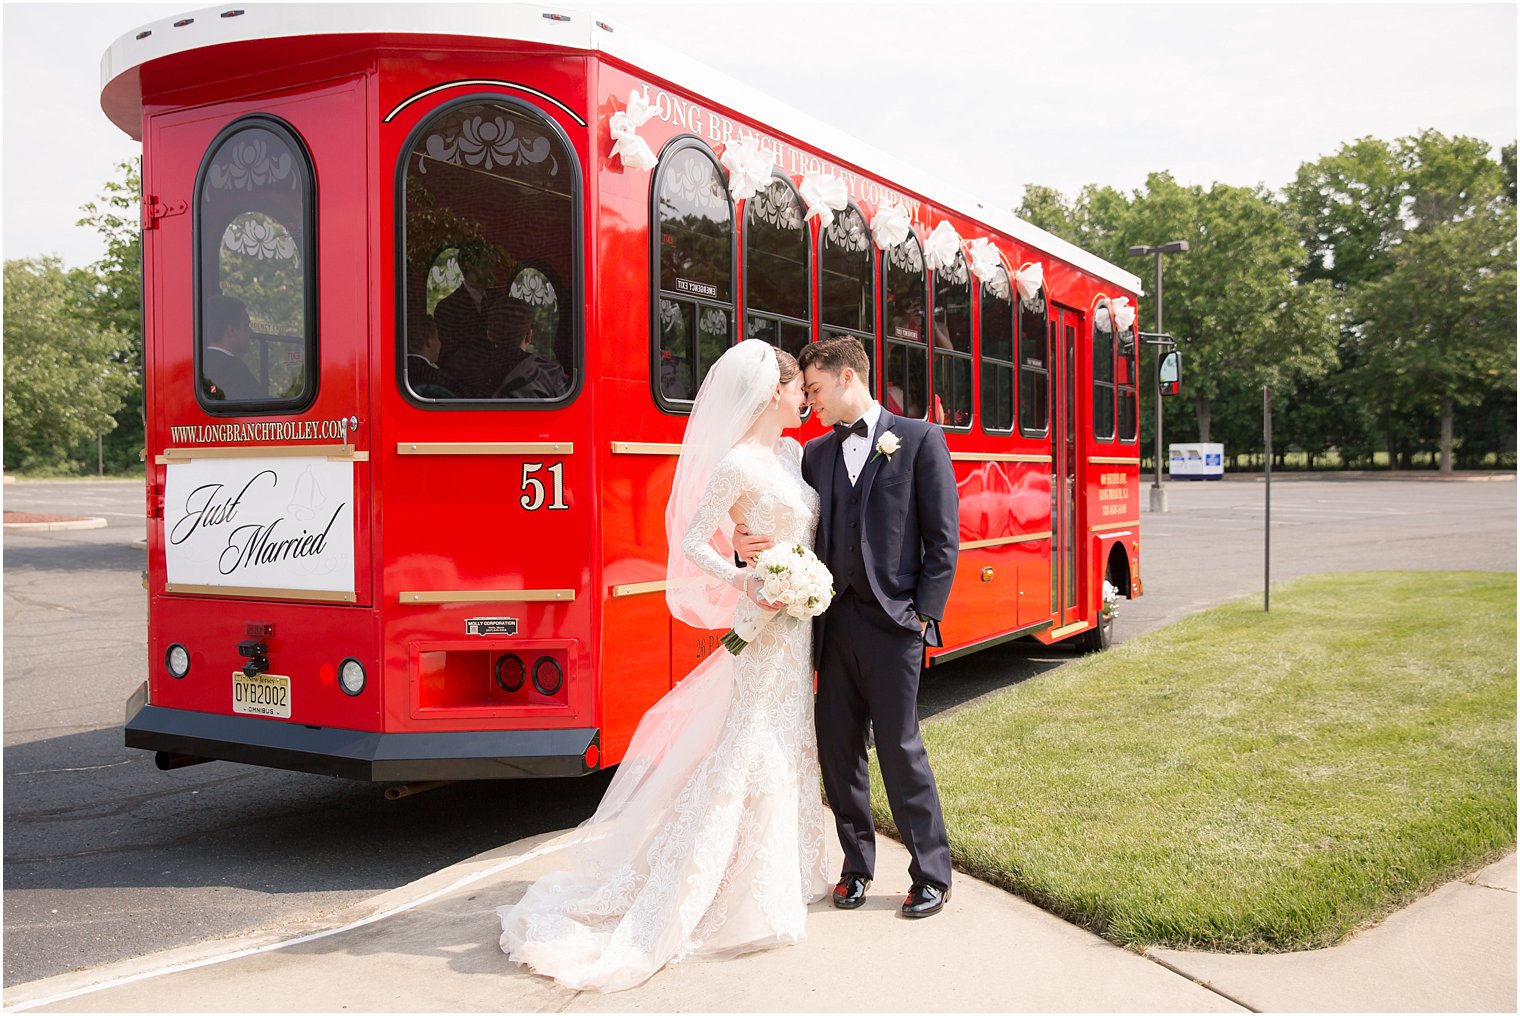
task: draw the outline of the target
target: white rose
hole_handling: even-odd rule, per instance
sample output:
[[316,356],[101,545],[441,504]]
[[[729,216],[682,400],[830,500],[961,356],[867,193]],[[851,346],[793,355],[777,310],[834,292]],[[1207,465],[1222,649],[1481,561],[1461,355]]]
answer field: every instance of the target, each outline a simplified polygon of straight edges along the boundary
[[900,447],[900,440],[894,432],[888,431],[881,435],[877,443],[877,451],[889,459]]

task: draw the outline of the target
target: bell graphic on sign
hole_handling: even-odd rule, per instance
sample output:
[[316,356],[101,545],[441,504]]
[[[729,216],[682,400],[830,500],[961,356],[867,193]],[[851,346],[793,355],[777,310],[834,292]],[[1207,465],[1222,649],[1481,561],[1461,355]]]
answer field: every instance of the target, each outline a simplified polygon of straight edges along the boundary
[[318,517],[320,509],[326,500],[316,482],[311,467],[309,465],[296,482],[289,508],[293,518],[298,521],[308,522]]

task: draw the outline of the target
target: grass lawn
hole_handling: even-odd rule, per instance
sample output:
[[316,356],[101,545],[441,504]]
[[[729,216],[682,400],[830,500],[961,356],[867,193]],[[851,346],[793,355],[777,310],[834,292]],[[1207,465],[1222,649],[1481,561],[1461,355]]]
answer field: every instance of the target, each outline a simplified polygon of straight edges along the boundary
[[[1383,572],[1318,576],[1273,588],[1271,614],[1262,614],[1260,596],[1215,608],[923,724],[958,867],[1122,944],[1242,951],[1294,950],[1328,946],[1448,880],[1472,871],[1514,847],[1516,827],[1516,579],[1514,574]],[[891,826],[873,757],[873,800],[879,824]]]

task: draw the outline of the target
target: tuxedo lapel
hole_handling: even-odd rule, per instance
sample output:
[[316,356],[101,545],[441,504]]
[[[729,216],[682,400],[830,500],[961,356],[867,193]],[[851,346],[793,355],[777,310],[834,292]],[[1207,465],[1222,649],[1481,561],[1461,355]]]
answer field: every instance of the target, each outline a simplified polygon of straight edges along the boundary
[[867,463],[863,469],[858,484],[861,489],[861,507],[863,513],[871,493],[872,485],[876,476],[886,459],[877,449],[877,443],[882,435],[892,427],[897,418],[883,407],[869,440],[870,444]]
[[839,441],[831,437],[827,437],[815,453],[814,478],[817,482],[816,488],[820,501],[819,544],[825,559],[831,549],[830,538],[830,521],[836,463],[835,458],[841,454]]

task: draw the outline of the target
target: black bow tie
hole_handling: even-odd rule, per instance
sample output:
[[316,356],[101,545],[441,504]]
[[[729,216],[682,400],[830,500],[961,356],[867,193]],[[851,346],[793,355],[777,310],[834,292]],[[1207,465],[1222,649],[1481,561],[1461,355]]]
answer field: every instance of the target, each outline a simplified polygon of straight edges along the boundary
[[869,429],[863,416],[852,425],[840,424],[833,425],[834,434],[841,442],[846,439],[852,434],[857,434],[863,437],[868,436]]

